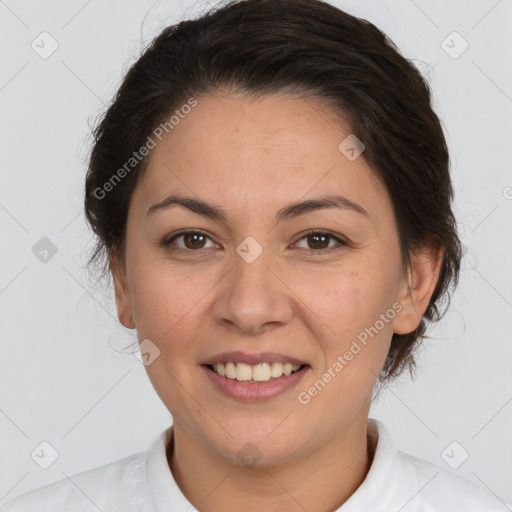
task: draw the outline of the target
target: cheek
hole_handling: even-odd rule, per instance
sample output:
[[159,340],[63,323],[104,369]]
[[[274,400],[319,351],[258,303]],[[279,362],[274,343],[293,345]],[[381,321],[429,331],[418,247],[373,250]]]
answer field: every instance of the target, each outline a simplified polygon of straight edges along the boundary
[[161,265],[140,267],[135,276],[132,296],[137,322],[137,334],[140,342],[148,338],[158,347],[159,355],[153,362],[145,367],[148,376],[155,390],[162,400],[172,411],[173,415],[185,409],[194,409],[196,403],[188,403],[187,396],[182,393],[183,389],[188,387],[187,383],[196,364],[194,340],[197,336],[200,310],[202,304],[201,299],[205,300],[214,283],[210,283],[205,279],[193,279],[177,267],[170,269]]
[[156,343],[164,344],[173,339],[173,345],[187,339],[197,327],[197,323],[194,319],[199,314],[201,302],[207,299],[208,295],[216,281],[213,276],[209,279],[203,272],[201,279],[194,278],[184,267],[165,268],[161,265],[147,266],[145,268],[140,266],[134,277],[132,299],[137,321],[137,330],[141,339],[147,338],[154,339]]
[[306,307],[329,328],[330,334],[340,336],[344,339],[350,334],[367,325],[369,321],[374,322],[380,306],[384,303],[382,294],[383,288],[377,277],[372,273],[339,268],[326,272],[318,272],[307,277],[303,276],[297,282],[297,286],[301,286],[300,298],[304,297],[303,302]]
[[326,359],[324,363],[328,366],[345,354],[350,362],[344,372],[349,378],[359,378],[354,368],[368,367],[378,373],[389,349],[389,344],[392,334],[392,324],[389,318],[381,321],[381,315],[386,313],[392,305],[392,277],[381,267],[374,265],[371,271],[341,269],[324,276],[319,275],[302,281],[302,296],[307,297],[304,301],[310,311],[309,316],[313,319],[319,319],[317,337],[322,344]]

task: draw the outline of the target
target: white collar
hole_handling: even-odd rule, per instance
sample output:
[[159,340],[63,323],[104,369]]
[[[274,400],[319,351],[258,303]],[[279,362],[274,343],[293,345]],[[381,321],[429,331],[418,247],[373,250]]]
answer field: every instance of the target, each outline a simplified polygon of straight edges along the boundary
[[362,483],[343,505],[336,512],[360,512],[364,510],[370,510],[377,512],[390,510],[396,497],[396,491],[399,486],[406,485],[406,479],[403,473],[403,462],[399,452],[395,447],[384,424],[377,420],[369,418],[367,425],[368,433],[374,454],[372,463],[366,477]]
[[187,500],[178,486],[170,470],[166,457],[167,445],[173,434],[173,426],[170,427],[163,431],[155,441],[149,451],[147,462],[146,479],[149,494],[154,503],[156,512],[168,512],[172,510],[188,511],[192,507],[191,503]]

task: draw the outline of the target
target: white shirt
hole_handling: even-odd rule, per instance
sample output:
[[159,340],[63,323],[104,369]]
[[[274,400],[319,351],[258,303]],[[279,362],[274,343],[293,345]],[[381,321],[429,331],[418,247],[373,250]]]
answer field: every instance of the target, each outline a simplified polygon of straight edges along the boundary
[[[167,462],[166,453],[167,444],[172,434],[172,426],[160,434],[147,452],[138,453],[114,462],[71,476],[71,481],[65,478],[54,483],[26,493],[3,505],[0,512],[174,512],[193,512],[197,510],[184,496],[173,477]],[[395,449],[387,430],[380,421],[369,418],[368,423],[368,432],[374,453],[374,459],[365,480],[346,502],[334,512],[509,512],[508,506],[491,492],[448,470]]]

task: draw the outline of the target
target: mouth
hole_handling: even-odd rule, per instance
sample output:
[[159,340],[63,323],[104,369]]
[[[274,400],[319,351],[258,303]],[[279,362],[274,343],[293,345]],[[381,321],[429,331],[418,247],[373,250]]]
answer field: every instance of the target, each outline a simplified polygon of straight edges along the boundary
[[294,364],[290,362],[283,363],[281,362],[263,362],[253,365],[240,362],[229,361],[212,364],[206,364],[202,365],[211,371],[222,377],[240,382],[249,383],[261,383],[268,382],[282,378],[284,376],[289,376],[306,369],[310,365],[304,364]]
[[222,394],[238,401],[261,402],[291,391],[312,371],[312,367],[304,360],[298,359],[290,355],[271,352],[250,353],[239,351],[231,351],[218,354],[202,362],[200,366],[213,388]]
[[224,363],[207,363],[200,365],[208,380],[218,392],[234,400],[254,403],[268,400],[290,391],[299,384],[311,370],[310,366],[306,364],[299,365],[290,363],[272,362],[262,362],[252,365],[231,361]]

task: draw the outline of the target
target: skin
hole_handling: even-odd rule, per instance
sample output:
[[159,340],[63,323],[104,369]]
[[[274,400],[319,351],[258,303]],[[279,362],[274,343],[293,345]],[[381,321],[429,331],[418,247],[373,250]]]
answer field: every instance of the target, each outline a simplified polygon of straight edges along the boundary
[[[431,247],[413,256],[411,268],[404,272],[400,259],[397,226],[388,194],[361,156],[351,162],[337,148],[350,132],[342,118],[317,101],[277,94],[253,101],[233,93],[196,98],[199,104],[152,150],[148,167],[131,200],[127,222],[125,263],[110,259],[115,286],[118,317],[125,327],[137,329],[139,341],[149,339],[160,349],[160,356],[146,367],[152,385],[174,418],[174,448],[168,457],[170,469],[186,497],[200,511],[329,511],[341,506],[365,479],[374,454],[367,448],[367,421],[373,388],[386,358],[393,333],[409,333],[418,326],[437,282],[442,251]],[[296,356],[312,367],[297,386],[272,399],[257,403],[240,402],[222,394],[211,385],[200,366],[210,356],[233,349],[249,353],[271,351]],[[306,405],[299,402],[296,395],[312,386],[349,348],[354,339],[396,303],[403,309]],[[287,204],[331,194],[335,191],[360,204],[370,215],[335,208],[321,209],[276,224],[275,213]],[[201,199],[225,209],[229,219],[226,223],[207,218],[176,205],[146,217],[149,208],[172,193]],[[248,263],[235,252],[238,245],[250,235],[264,250],[254,262]],[[236,453],[249,441],[257,447],[262,456],[252,468],[242,464]],[[181,229],[202,229],[210,237],[197,240],[180,237],[164,248],[159,243]],[[323,229],[349,242],[344,247],[334,239],[311,241],[301,233],[310,229]],[[326,254],[325,246],[339,248]]]

